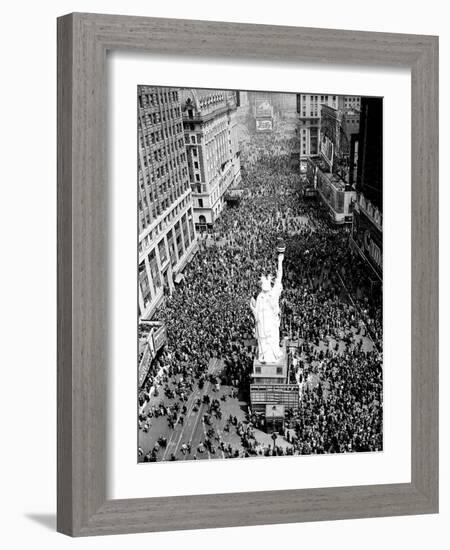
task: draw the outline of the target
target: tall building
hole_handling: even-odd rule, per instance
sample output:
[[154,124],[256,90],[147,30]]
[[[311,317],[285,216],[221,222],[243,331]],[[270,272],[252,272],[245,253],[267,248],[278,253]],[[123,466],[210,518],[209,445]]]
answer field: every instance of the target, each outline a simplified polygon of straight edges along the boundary
[[359,96],[340,96],[341,98],[341,103],[340,107],[346,110],[358,110],[359,112],[361,105],[361,97]]
[[274,107],[278,114],[284,116],[287,114],[296,114],[296,93],[273,93],[273,103]]
[[[352,184],[353,180],[355,141],[357,141],[359,134],[359,118],[360,114],[358,110],[351,108],[343,107],[333,108],[323,104],[321,108],[320,147],[320,152],[325,160],[330,163],[330,170],[339,174],[347,183]],[[342,104],[342,101],[337,102]]]
[[181,99],[184,133],[189,171],[189,177],[192,190],[195,226],[200,231],[211,230],[215,221],[219,216],[225,205],[225,195],[227,190],[239,185],[241,177],[237,122],[236,117],[236,93],[231,91],[192,89],[182,89],[181,94]]
[[[274,93],[273,102],[277,118],[277,130],[286,138],[298,138],[298,118],[295,93]],[[296,165],[298,165],[299,159],[298,139],[296,139],[292,153],[295,157]]]
[[314,190],[327,208],[328,213],[333,223],[340,224],[352,223],[352,208],[356,195],[354,187],[355,159],[357,152],[356,143],[359,133],[359,112],[354,105],[360,105],[360,98],[345,96],[333,96],[321,95],[307,96],[302,94],[298,99],[298,106],[300,110],[300,134],[301,160],[305,165],[304,170],[310,191]]
[[382,182],[383,154],[382,139],[383,125],[382,98],[370,97],[362,98],[360,121],[360,131],[357,180],[356,185],[357,191],[361,193],[382,212]]
[[359,253],[370,267],[378,280],[382,282],[382,261],[383,241],[382,237],[383,215],[383,99],[366,97],[361,99],[360,131],[358,145],[358,159],[356,183],[357,199],[355,203],[353,214],[352,237],[353,243]]
[[320,94],[297,94],[297,110],[299,117],[300,158],[302,160],[320,153],[322,105],[330,107],[334,109],[359,109],[360,101],[360,96],[344,96]]
[[236,104],[237,108],[241,107],[241,108],[249,106],[248,92],[246,91],[239,90],[237,91],[236,92]]
[[139,244],[139,311],[141,319],[150,319],[164,296],[164,290],[171,292],[177,276],[183,269],[197,247],[192,198],[189,177],[179,93],[179,89],[145,86],[138,86],[138,192]]

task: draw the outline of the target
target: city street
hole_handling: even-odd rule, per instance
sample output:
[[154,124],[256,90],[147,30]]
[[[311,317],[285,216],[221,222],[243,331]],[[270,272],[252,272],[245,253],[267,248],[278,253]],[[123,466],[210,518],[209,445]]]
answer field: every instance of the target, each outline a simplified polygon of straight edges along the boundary
[[[197,387],[192,393],[186,403],[187,412],[183,423],[177,422],[174,429],[170,429],[165,416],[152,419],[150,429],[147,433],[141,434],[140,441],[141,446],[145,453],[153,446],[153,442],[161,437],[167,437],[167,446],[161,448],[158,454],[158,460],[170,460],[173,454],[178,460],[226,458],[225,452],[216,445],[222,440],[225,446],[230,445],[234,448],[240,448],[240,438],[233,426],[226,430],[230,415],[236,418],[238,422],[245,422],[247,406],[246,402],[239,402],[238,398],[233,396],[233,388],[222,384],[218,389],[211,382],[207,382],[201,390]],[[206,412],[207,408],[203,402],[205,395],[212,399],[218,399],[221,403],[222,418],[212,417],[209,425],[205,424],[203,417]],[[201,446],[207,437],[207,431],[210,425],[218,436],[215,442],[214,453],[212,453],[206,448],[202,451]],[[271,435],[259,430],[254,430],[256,440],[261,444],[267,446],[273,443]],[[218,359],[211,359],[209,372],[213,375],[219,375],[222,365]],[[276,444],[288,447],[289,443],[280,437]],[[191,452],[183,451],[183,444],[190,445]],[[196,408],[194,403],[199,399],[203,400],[201,406]],[[166,405],[171,406],[175,400],[165,400]]]
[[[366,267],[350,245],[350,229],[346,226],[333,226],[324,203],[305,198],[303,190],[306,183],[292,159],[299,147],[290,125],[277,115],[260,126],[272,128],[270,132],[242,131],[246,119],[241,117],[240,132],[246,138],[240,145],[241,183],[238,201],[223,210],[211,229],[197,235],[198,250],[183,270],[183,275],[156,311],[154,319],[166,326],[167,344],[158,355],[139,394],[139,461],[195,460],[382,450],[382,298],[380,286],[375,286]],[[295,386],[299,399],[287,407],[275,434],[255,417],[250,398],[250,387],[256,352],[255,327],[250,301],[259,291],[261,274],[275,274],[277,258],[276,244],[281,238],[285,248],[281,295],[279,337],[286,344],[289,375],[285,382]]]

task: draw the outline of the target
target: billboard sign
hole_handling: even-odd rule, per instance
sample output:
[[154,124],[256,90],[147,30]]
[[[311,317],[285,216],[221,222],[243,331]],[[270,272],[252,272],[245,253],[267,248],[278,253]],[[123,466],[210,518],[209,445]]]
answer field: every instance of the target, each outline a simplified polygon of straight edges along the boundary
[[334,149],[334,145],[333,143],[328,137],[324,135],[321,141],[321,153],[323,158],[330,168],[330,171],[333,165]]
[[266,405],[266,418],[284,418],[285,414],[285,409],[284,405]]
[[317,174],[318,168],[314,162],[311,159],[307,159],[306,173],[308,184],[314,188],[316,188],[317,184]]
[[165,325],[163,325],[156,329],[153,329],[153,344],[155,352],[158,352],[163,346],[166,343],[167,339],[167,335]]
[[370,220],[363,212],[354,210],[353,216],[352,237],[360,253],[373,269],[381,281],[382,279],[383,260],[382,255],[383,248],[382,239],[382,233]]
[[256,123],[256,130],[260,132],[265,131],[272,131],[273,129],[273,124],[271,119],[267,119],[259,120],[257,118]]
[[141,387],[144,382],[148,372],[151,364],[155,355],[154,349],[150,338],[149,338],[145,347],[144,352],[139,365],[139,371],[138,375],[139,381],[139,387]]
[[299,404],[299,386],[296,384],[272,384],[268,385],[264,384],[250,384],[251,402],[252,406],[257,405],[283,405],[292,408],[297,408]]
[[267,99],[257,99],[255,103],[255,108],[256,112],[255,113],[256,117],[271,117],[273,113],[272,112],[272,107],[269,100]]
[[318,173],[318,188],[324,199],[327,204],[332,208],[334,212],[340,214],[344,213],[344,209],[345,197],[344,191],[336,189],[332,184],[324,173],[319,170]]

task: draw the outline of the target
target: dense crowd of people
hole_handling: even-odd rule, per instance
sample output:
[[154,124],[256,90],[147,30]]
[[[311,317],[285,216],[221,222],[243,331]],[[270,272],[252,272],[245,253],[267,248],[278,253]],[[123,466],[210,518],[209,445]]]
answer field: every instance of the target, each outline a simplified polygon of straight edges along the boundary
[[[209,452],[220,450],[225,457],[278,454],[301,454],[382,450],[382,308],[381,287],[369,279],[367,269],[350,247],[348,229],[332,227],[317,202],[306,202],[302,197],[298,173],[290,168],[291,143],[283,138],[274,139],[261,135],[247,143],[243,157],[243,195],[238,206],[224,210],[208,239],[201,239],[198,252],[184,271],[184,279],[158,310],[157,318],[165,323],[168,336],[166,348],[154,362],[139,396],[140,428],[145,431],[154,415],[166,415],[171,427],[183,422],[186,412],[186,402],[194,389],[208,382],[225,384],[247,401],[254,354],[254,321],[248,302],[259,293],[259,280],[262,274],[276,273],[276,240],[281,237],[286,243],[281,311],[281,336],[291,343],[290,354],[295,376],[301,386],[299,410],[289,411],[288,429],[285,433],[289,445],[258,445],[250,418],[245,425],[231,420],[225,425],[241,436],[241,449],[235,448],[221,440],[212,425],[202,446]],[[207,374],[211,358],[219,358],[225,366],[219,376]],[[161,460],[160,441],[142,459]],[[218,399],[213,408],[207,403],[207,415],[221,415],[221,404]],[[192,453],[188,442],[184,442],[183,453]],[[175,400],[175,406],[165,406],[164,399]],[[363,340],[370,339],[370,349],[364,349]]]

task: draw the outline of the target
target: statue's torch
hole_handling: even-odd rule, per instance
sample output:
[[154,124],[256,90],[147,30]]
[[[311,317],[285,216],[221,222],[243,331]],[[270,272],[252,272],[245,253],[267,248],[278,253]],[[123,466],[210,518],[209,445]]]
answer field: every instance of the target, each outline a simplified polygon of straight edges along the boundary
[[283,257],[286,249],[286,246],[284,240],[281,238],[277,238],[276,247],[279,257],[280,260],[280,256]]

